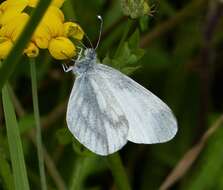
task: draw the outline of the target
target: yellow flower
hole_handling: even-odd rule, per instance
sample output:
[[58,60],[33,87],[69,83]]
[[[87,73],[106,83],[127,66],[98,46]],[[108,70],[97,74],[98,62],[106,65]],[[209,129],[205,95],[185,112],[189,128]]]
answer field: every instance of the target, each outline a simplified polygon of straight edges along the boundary
[[[84,33],[82,28],[78,24],[70,22],[64,22],[64,17],[63,12],[58,8],[63,5],[64,0],[53,0],[35,31],[30,43],[28,44],[26,48],[23,53],[30,57],[34,57],[38,56],[39,52],[39,48],[44,49],[48,48],[51,55],[56,59],[62,60],[70,58],[76,56],[76,48],[72,41],[67,38],[71,37],[78,40],[82,40]],[[0,26],[1,24],[0,33],[0,59],[4,59],[21,33],[25,25],[29,19],[29,14],[21,12],[28,6],[34,7],[38,4],[38,0],[5,0],[0,6]]]
[[[2,5],[6,8],[10,8],[14,7],[15,9],[15,7],[20,8],[19,10],[21,11],[27,6],[34,7],[36,7],[37,3],[38,5],[39,0],[7,0],[2,3],[3,4],[5,5]],[[64,1],[65,0],[53,0],[51,3],[52,6],[55,6],[59,8],[63,5]],[[22,8],[22,10],[21,9]]]
[[60,36],[63,36],[64,31],[63,28],[63,24],[64,16],[62,12],[59,8],[51,6],[50,6],[37,28],[32,39],[37,44],[39,48],[44,48],[42,49],[48,48],[49,44],[49,42],[51,39],[52,38]]
[[24,51],[24,54],[31,58],[34,58],[38,56],[39,54],[39,48],[32,42],[30,42],[28,46]]
[[83,30],[78,24],[71,22],[65,22],[64,25],[64,32],[66,37],[72,37],[78,40],[82,40],[84,35],[84,31]]
[[37,45],[39,48],[44,49],[48,48],[50,39],[51,39],[51,36],[49,31],[48,28],[44,27],[43,25],[39,25],[36,30],[32,39]]
[[16,40],[19,36],[23,29],[29,18],[29,15],[25,13],[22,13],[20,14],[12,20],[7,23],[4,25],[3,26],[0,30],[0,35],[1,37],[5,37],[9,38],[12,42],[15,42]]
[[23,29],[29,18],[29,15],[25,13],[20,13],[13,19],[9,21],[4,25],[1,27],[0,32],[0,59],[5,59],[12,47],[14,43],[17,39],[21,33]]
[[68,38],[62,37],[58,37],[53,39],[52,39],[49,44],[49,48],[48,48],[51,55],[56,59],[61,60],[70,58],[75,56],[76,54],[76,49],[74,45]]
[[0,59],[5,59],[12,48],[13,46],[13,42],[9,39],[6,37],[0,37]]
[[48,48],[51,55],[56,59],[63,60],[63,59],[67,59],[72,57],[76,54],[76,50],[75,45],[67,38],[69,37],[73,37],[79,40],[83,38],[84,33],[80,26],[74,23],[70,22],[64,23],[64,16],[61,10],[58,8],[54,6],[50,6],[40,23],[36,30],[32,39],[38,47],[44,49]]
[[50,6],[44,16],[39,25],[44,25],[44,27],[48,28],[51,35],[54,36],[59,36],[63,34],[63,27],[64,17],[63,13],[59,8],[52,6]]
[[17,9],[18,12],[20,12],[27,6],[28,2],[28,0],[7,0],[3,2],[0,6],[4,11],[6,11],[10,9]]
[[8,0],[1,3],[0,8],[1,15],[0,18],[0,24],[1,26],[6,24],[10,21],[17,17],[23,10],[26,6],[26,1],[24,0],[15,1],[13,0]]
[[[63,4],[64,2],[64,0],[53,0],[51,3],[52,6],[55,6],[60,8]],[[37,0],[29,0],[28,3],[28,5],[32,7],[36,7],[36,5],[37,5],[39,1]]]
[[[0,25],[4,25],[5,24],[10,20],[14,18],[19,14],[28,6],[32,7],[36,7],[38,0],[7,0],[0,4]],[[53,0],[50,7],[61,7],[64,2],[64,0]],[[59,12],[60,16],[62,16],[61,13],[60,14]]]

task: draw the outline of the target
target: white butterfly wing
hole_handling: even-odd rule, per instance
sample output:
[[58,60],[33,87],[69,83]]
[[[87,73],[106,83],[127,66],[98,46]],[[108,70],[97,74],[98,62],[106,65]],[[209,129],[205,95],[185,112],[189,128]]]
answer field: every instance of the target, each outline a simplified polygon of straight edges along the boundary
[[127,141],[128,129],[128,122],[125,117],[125,115],[120,105],[116,100],[113,93],[108,87],[106,82],[93,71],[85,73],[79,77],[76,78],[74,86],[72,90],[68,104],[66,120],[67,120],[68,127],[72,134],[85,146],[90,150],[100,155],[107,155],[112,153],[120,149],[125,145]]
[[174,137],[177,131],[177,124],[176,120],[169,107],[156,96],[130,78],[118,71],[110,67],[101,64],[97,64],[97,71],[99,74],[109,86],[109,91],[112,92],[124,111],[126,117],[129,123],[128,140],[137,143],[143,143],[148,144],[159,143],[168,141]]

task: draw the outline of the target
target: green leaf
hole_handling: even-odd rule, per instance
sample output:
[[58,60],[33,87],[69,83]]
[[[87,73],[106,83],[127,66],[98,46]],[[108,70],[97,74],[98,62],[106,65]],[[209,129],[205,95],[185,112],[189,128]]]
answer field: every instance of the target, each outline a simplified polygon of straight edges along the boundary
[[4,153],[7,157],[8,159],[9,155],[9,149],[7,139],[5,136],[0,133],[0,153],[1,155],[1,150],[4,150]]
[[14,186],[13,178],[9,163],[7,161],[2,151],[0,151],[0,176],[1,176],[3,180],[3,184],[5,188],[5,189],[9,190],[13,190],[15,189]]
[[136,67],[126,67],[122,69],[122,72],[126,74],[126,75],[130,75],[134,73],[134,72],[140,68],[142,67],[140,66]]
[[57,130],[56,135],[56,137],[60,144],[66,145],[72,143],[73,137],[69,130],[67,128],[64,128]]
[[150,17],[146,16],[142,16],[144,17],[140,17],[139,22],[140,27],[141,31],[145,32],[146,31],[147,31],[149,27],[148,26],[148,22],[149,24]]
[[199,162],[193,173],[189,179],[189,181],[185,187],[184,189],[191,190],[195,190],[200,189],[204,190],[215,189],[220,189],[216,187],[216,186],[221,184],[220,180],[222,180],[223,179],[218,177],[222,176],[223,161],[223,152],[222,148],[223,140],[223,132],[222,125],[217,132],[211,138],[205,151],[202,155],[202,157]]
[[129,48],[134,49],[138,47],[139,45],[140,38],[140,34],[138,29],[135,30],[135,31],[129,39],[129,43],[128,41],[129,45]]
[[128,41],[123,43],[119,49],[119,51],[117,55],[113,58],[110,57],[109,54],[104,58],[103,63],[109,65],[110,65],[115,68],[128,75],[132,74],[135,71],[141,67],[136,63],[142,58],[144,54],[144,50],[140,48],[139,47],[139,43],[140,37],[139,32],[137,29],[129,39]]
[[74,138],[73,139],[73,143],[72,143],[74,151],[80,156],[91,156],[93,153],[82,145],[81,143]]
[[15,189],[18,190],[29,190],[29,186],[26,169],[21,139],[17,121],[13,105],[10,98],[9,93],[9,89],[8,85],[5,85],[2,91],[3,106],[6,123],[8,141],[9,145],[11,161],[12,161],[12,167],[14,179]]
[[25,133],[34,127],[35,125],[34,115],[32,114],[28,115],[23,116],[25,117],[20,118],[19,122],[18,120],[19,129],[21,134]]

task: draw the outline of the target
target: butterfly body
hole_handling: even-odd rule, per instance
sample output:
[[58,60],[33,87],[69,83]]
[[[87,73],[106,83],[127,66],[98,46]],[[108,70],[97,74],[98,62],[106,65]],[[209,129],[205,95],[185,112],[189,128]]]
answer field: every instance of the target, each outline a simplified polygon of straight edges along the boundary
[[73,73],[76,75],[80,75],[87,72],[88,70],[93,68],[96,63],[97,59],[95,50],[91,48],[87,49],[86,49],[84,53],[84,58],[80,59],[75,61],[75,64],[73,68]]
[[116,70],[108,66],[98,63],[95,50],[93,49],[86,49],[83,57],[77,60],[73,68],[73,73],[77,76],[69,100],[66,119],[67,121],[68,127],[73,135],[85,146],[92,151],[100,155],[107,155],[119,150],[129,141],[136,143],[152,144],[155,143],[165,142],[173,138],[177,131],[177,124],[176,120],[168,106],[152,93],[137,83],[127,76]]

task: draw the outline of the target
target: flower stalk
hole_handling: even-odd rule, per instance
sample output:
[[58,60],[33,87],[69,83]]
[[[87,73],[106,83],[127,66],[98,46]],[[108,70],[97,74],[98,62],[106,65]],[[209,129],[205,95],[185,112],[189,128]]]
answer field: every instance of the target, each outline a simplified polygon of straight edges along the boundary
[[116,185],[118,190],[131,190],[131,189],[127,175],[124,167],[121,160],[119,153],[114,153],[114,154],[107,156],[107,158],[108,164],[114,178],[115,182]]
[[42,143],[42,139],[41,130],[40,119],[38,99],[37,86],[36,68],[35,61],[34,59],[30,59],[30,70],[31,76],[32,90],[33,104],[34,110],[34,114],[36,126],[36,134],[37,150],[38,156],[39,168],[41,183],[41,189],[43,190],[47,190],[46,176],[45,174],[44,161]]

